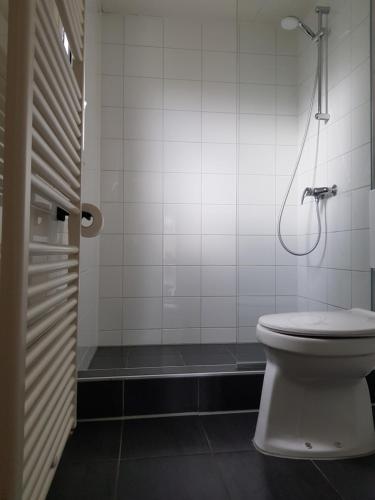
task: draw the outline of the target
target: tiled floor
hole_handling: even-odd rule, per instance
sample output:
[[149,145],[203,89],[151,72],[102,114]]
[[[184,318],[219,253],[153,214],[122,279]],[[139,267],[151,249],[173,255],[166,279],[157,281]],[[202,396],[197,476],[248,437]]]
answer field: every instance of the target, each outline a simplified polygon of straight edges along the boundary
[[249,370],[262,370],[265,366],[265,358],[262,346],[258,344],[211,344],[207,345],[146,346],[124,347],[99,347],[96,352],[87,371],[81,372],[81,376],[88,375],[89,372],[101,373],[105,376],[108,370],[116,371],[116,375],[127,375],[152,374],[156,372],[171,373],[201,372],[222,370],[226,372],[240,369]]
[[314,462],[310,461],[279,459],[265,456],[255,451],[251,443],[257,417],[256,413],[128,420],[123,422],[117,421],[80,423],[69,441],[51,488],[48,500],[316,500],[375,500],[375,456],[355,460]]

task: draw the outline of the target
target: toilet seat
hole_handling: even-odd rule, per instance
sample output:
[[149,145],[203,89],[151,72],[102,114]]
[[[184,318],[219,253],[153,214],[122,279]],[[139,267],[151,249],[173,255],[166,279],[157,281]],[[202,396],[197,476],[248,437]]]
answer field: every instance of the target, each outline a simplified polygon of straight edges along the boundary
[[338,311],[321,311],[289,313],[266,315],[259,318],[259,325],[273,332],[297,337],[310,338],[333,338],[338,339],[361,338],[370,338],[375,337],[375,312],[356,308],[355,309]]

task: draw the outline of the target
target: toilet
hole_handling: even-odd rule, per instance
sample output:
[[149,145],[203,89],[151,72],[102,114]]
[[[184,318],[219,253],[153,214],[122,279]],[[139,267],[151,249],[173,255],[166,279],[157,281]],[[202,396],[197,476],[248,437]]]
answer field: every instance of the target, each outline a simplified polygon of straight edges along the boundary
[[298,459],[338,459],[368,455],[375,452],[375,437],[371,401],[365,377],[375,368],[375,312],[359,309],[337,311],[289,313],[260,316],[257,328],[257,339],[264,346],[267,362],[257,426],[253,442],[258,451],[271,455]]

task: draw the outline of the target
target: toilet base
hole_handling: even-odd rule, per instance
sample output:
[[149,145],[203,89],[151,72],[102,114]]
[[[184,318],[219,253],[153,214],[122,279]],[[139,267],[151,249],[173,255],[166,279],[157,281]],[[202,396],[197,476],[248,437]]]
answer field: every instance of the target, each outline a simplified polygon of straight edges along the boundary
[[307,378],[294,373],[291,377],[288,372],[269,359],[267,364],[257,425],[254,440],[255,448],[266,454],[281,457],[301,459],[338,459],[358,457],[375,453],[375,436],[371,402],[368,387],[365,378],[351,378],[313,377]]

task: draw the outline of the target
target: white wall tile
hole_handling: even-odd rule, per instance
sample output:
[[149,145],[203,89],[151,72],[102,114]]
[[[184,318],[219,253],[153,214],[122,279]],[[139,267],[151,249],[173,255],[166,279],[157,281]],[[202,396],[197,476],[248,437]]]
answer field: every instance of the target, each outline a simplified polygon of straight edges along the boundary
[[236,234],[236,205],[204,205],[202,211],[202,230],[203,234],[213,234],[217,235],[232,234],[230,235]]
[[271,266],[241,266],[239,269],[239,295],[275,295],[275,267]]
[[213,112],[224,112],[235,113],[236,109],[236,85],[231,83],[211,82],[203,82],[203,110]]
[[352,115],[352,147],[353,149],[363,145],[370,141],[370,126],[371,118],[370,113],[371,107],[369,102],[368,102],[361,105],[357,108],[353,110]]
[[176,265],[183,266],[194,265],[192,266],[200,265],[201,261],[201,235],[166,235],[164,238],[164,257],[163,261],[164,265]]
[[123,143],[121,139],[102,139],[101,144],[101,170],[123,170]]
[[101,202],[122,202],[123,198],[123,172],[115,171],[104,171],[101,175]]
[[258,322],[258,318],[262,315],[275,313],[275,296],[239,296],[239,327],[256,326]]
[[369,38],[370,27],[369,18],[366,18],[353,32],[351,38],[351,53],[352,69],[356,68],[359,64],[368,58],[370,54],[370,36]]
[[125,266],[123,275],[124,293],[125,297],[162,297],[162,266]]
[[122,268],[117,266],[100,266],[99,287],[99,296],[105,298],[115,298],[122,297]]
[[295,85],[297,78],[297,58],[289,56],[278,56],[276,66],[277,67],[276,72],[276,80],[279,85]]
[[122,75],[123,73],[124,60],[123,47],[122,45],[108,44],[102,44],[101,48],[102,50],[102,56],[101,63],[102,67],[101,69],[103,75]]
[[235,236],[221,235],[204,235],[202,238],[202,265],[229,265],[231,266],[236,264],[236,240]]
[[235,83],[237,74],[236,63],[236,54],[230,53],[211,51],[203,51],[203,80],[207,81]]
[[257,342],[256,331],[256,327],[240,327],[239,329],[238,342],[241,343],[255,343]]
[[371,310],[371,272],[364,272],[352,271],[352,307],[358,307]]
[[[276,60],[275,56],[266,55],[244,54],[240,54],[240,81],[243,83],[268,84],[276,84]],[[289,83],[289,81],[278,81],[278,83]]]
[[201,142],[201,113],[190,111],[173,111],[169,110],[164,112],[164,137],[166,141],[195,142]]
[[163,230],[163,208],[162,204],[148,203],[128,203],[124,205],[124,228],[125,234],[162,234]]
[[125,202],[162,203],[162,173],[146,172],[125,172],[124,179],[124,198]]
[[202,138],[204,142],[227,143],[236,143],[236,115],[233,113],[211,113],[205,112],[202,116]]
[[185,204],[166,204],[164,207],[164,211],[163,215],[164,219],[164,234],[201,234],[202,227],[201,224],[201,208],[199,205]]
[[199,266],[166,266],[164,269],[163,280],[164,280],[163,284],[164,296],[177,297],[179,296],[186,297],[200,296],[200,275],[201,271]]
[[102,106],[115,107],[123,107],[123,80],[121,76],[117,76],[103,75],[102,78]]
[[132,15],[125,16],[125,43],[129,45],[138,45],[160,47],[162,46],[163,38],[163,27],[162,18]]
[[122,327],[122,298],[101,298],[99,301],[99,326],[101,330],[120,330]]
[[194,173],[201,172],[202,145],[200,143],[178,142],[164,142],[164,171],[167,172]]
[[239,184],[239,204],[262,204],[268,205],[275,202],[275,178],[271,176],[261,175],[240,175]]
[[162,110],[160,110],[159,110],[124,108],[124,139],[151,140],[162,140],[163,120]]
[[201,177],[199,174],[177,173],[166,173],[164,176],[164,203],[200,203],[201,199]]
[[242,114],[240,117],[240,143],[243,144],[267,145],[275,144],[276,138],[276,123],[275,116],[269,115],[262,115]]
[[163,55],[162,48],[134,46],[125,46],[124,56],[125,58],[124,73],[126,76],[149,77],[161,78],[163,75]]
[[276,295],[297,295],[297,290],[298,270],[297,266],[281,266],[276,268]]
[[124,168],[128,171],[151,171],[162,172],[163,144],[161,141],[150,141],[128,140],[124,142]]
[[363,229],[369,227],[369,192],[368,188],[352,191],[352,207],[351,217],[352,229]]
[[162,85],[163,80],[155,78],[127,77],[124,80],[124,106],[129,107],[148,108],[161,109],[163,105],[163,94],[162,90],[163,84]]
[[123,110],[120,108],[105,107],[107,108],[102,108],[101,119],[101,131],[103,139],[122,139],[123,135]]
[[117,15],[111,14],[103,14],[101,18],[102,26],[102,43],[122,44],[124,40],[123,39],[123,21],[122,17]]
[[202,97],[201,86],[201,82],[188,80],[165,79],[164,84],[164,105],[166,109],[174,110],[197,111],[201,110],[201,101]]
[[275,224],[276,220],[275,207],[274,205],[240,205],[239,210],[239,235],[275,235]]
[[122,337],[122,345],[126,346],[145,345],[160,345],[162,342],[162,329],[150,329],[148,330],[124,330]]
[[240,52],[247,52],[257,54],[275,54],[276,50],[276,35],[274,26],[271,24],[263,24],[256,22],[249,23],[240,23],[239,27],[240,37]]
[[239,265],[275,265],[275,238],[272,236],[239,236]]
[[275,114],[276,108],[276,87],[272,85],[246,84],[240,84],[240,113],[259,114]]
[[111,265],[122,265],[123,261],[123,234],[112,234],[110,235],[102,234],[100,238],[100,263],[102,266]]
[[201,49],[202,43],[201,38],[202,26],[198,23],[184,19],[168,18],[165,19],[164,28],[165,46],[169,48],[188,49]]
[[327,274],[327,279],[328,295],[327,299],[329,304],[331,305],[348,309],[351,307],[351,272],[349,271],[328,269]]
[[124,261],[125,265],[162,265],[162,236],[150,235],[125,235],[124,240]]
[[182,344],[199,344],[201,339],[201,332],[200,328],[185,328],[181,329],[163,329],[162,336],[162,343],[167,345]]
[[231,21],[217,21],[203,24],[202,37],[203,50],[208,50],[236,52],[237,36],[235,23]]
[[164,54],[164,78],[174,79],[201,80],[201,69],[202,63],[201,52],[196,50],[172,49],[165,49]]
[[353,230],[351,233],[352,245],[351,243],[352,260],[351,264],[352,270],[361,271],[369,271],[369,234],[368,230]]
[[203,266],[201,278],[202,280],[202,296],[222,296],[227,297],[236,295],[236,266]]
[[275,147],[272,145],[247,145],[241,144],[239,150],[239,172],[242,174],[266,174],[273,175],[275,172]]
[[123,234],[123,208],[121,203],[102,203],[101,209],[103,216],[104,222],[102,230],[102,234],[107,234],[111,233],[118,234]]
[[236,299],[233,297],[202,297],[202,327],[232,327],[236,326]]
[[202,187],[203,193],[203,203],[208,204],[235,204],[236,200],[236,178],[234,175],[226,174],[203,174],[203,183]]
[[161,328],[162,318],[162,299],[156,298],[128,298],[124,300],[124,328],[132,330],[156,328]]
[[190,297],[174,297],[172,298],[165,298],[163,304],[163,328],[192,328],[200,326],[200,298]]
[[202,171],[208,173],[236,173],[236,144],[214,144],[206,143],[202,145]]
[[213,343],[215,344],[220,343],[236,343],[236,328],[202,328],[201,332],[202,343],[206,344]]

